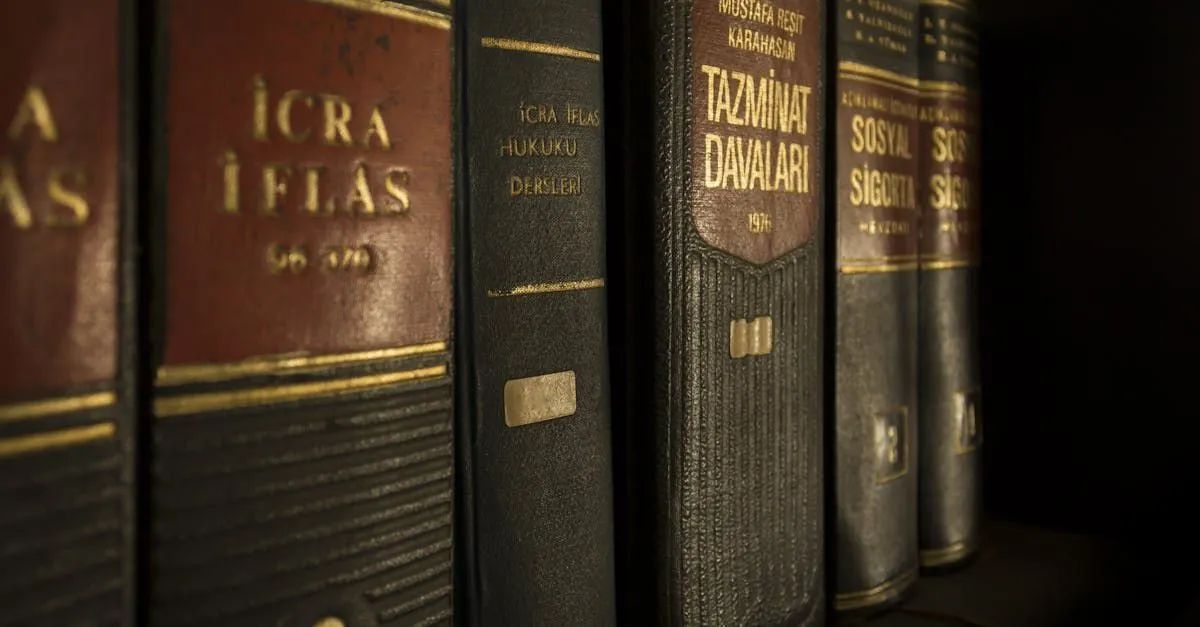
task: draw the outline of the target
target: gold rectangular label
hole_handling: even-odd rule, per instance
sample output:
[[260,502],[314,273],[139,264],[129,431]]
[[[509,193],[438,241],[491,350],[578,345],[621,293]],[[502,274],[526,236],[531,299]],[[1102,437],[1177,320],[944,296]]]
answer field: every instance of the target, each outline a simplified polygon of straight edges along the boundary
[[730,358],[737,359],[752,356],[766,355],[772,351],[773,345],[772,334],[773,324],[771,316],[759,316],[752,320],[740,319],[730,321]]
[[516,427],[573,415],[576,411],[576,378],[573,370],[517,379],[507,380],[504,389],[505,421],[507,426]]

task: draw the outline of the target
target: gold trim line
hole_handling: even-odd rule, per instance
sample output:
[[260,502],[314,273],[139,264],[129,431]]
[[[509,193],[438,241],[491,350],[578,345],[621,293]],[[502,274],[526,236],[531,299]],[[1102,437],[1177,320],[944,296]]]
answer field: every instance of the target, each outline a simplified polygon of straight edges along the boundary
[[853,592],[836,594],[834,600],[835,610],[842,611],[859,609],[874,606],[898,597],[917,579],[918,569],[914,568],[876,586],[866,590]]
[[841,61],[838,66],[840,74],[847,74],[865,76],[882,80],[903,87],[907,87],[915,90],[919,88],[921,83],[918,78],[905,75],[881,68],[850,61]]
[[977,265],[977,262],[970,260],[943,260],[939,261],[923,261],[919,263],[922,270],[938,270],[962,268]]
[[920,0],[920,5],[933,6],[939,6],[953,8],[964,11],[968,11],[971,10],[967,2],[960,0]]
[[203,393],[157,398],[154,402],[154,412],[159,418],[290,402],[314,397],[337,396],[400,383],[444,376],[447,372],[447,365],[440,365],[403,371],[333,380],[254,388],[232,391]]
[[110,391],[89,394],[40,400],[0,406],[0,422],[10,422],[38,418],[50,415],[93,409],[109,406],[116,403],[116,394]]
[[493,290],[488,290],[487,295],[492,298],[573,291],[580,291],[601,288],[605,286],[605,278],[596,278],[583,280],[523,285],[507,289]]
[[920,89],[923,95],[946,94],[966,97],[971,91],[970,87],[958,83],[943,81],[920,81]]
[[98,424],[64,429],[42,433],[9,438],[0,440],[0,457],[6,457],[68,446],[76,445],[98,440],[112,438],[115,434],[115,425],[112,421]]
[[447,351],[447,341],[435,341],[415,345],[345,353],[317,355],[284,355],[257,357],[237,362],[213,364],[189,364],[160,367],[156,374],[156,386],[170,386],[196,382],[222,381],[246,376],[290,374],[329,367],[364,363]]
[[[450,30],[451,22],[449,17],[436,12],[400,4],[386,3],[380,0],[310,0],[311,2],[366,12],[375,13],[445,30]],[[447,1],[446,6],[450,6]]]
[[506,38],[485,37],[481,38],[481,45],[486,48],[492,48],[513,51],[519,51],[558,56],[597,62],[601,61],[601,56],[597,53],[549,43],[528,41]]
[[958,542],[946,547],[937,549],[928,549],[919,551],[920,561],[921,567],[937,567],[953,563],[961,560],[973,553],[975,549],[974,545],[964,542]]
[[866,265],[858,265],[840,266],[837,271],[841,274],[859,274],[899,272],[915,270],[921,267],[919,262],[915,261],[910,262],[890,263],[882,263]]

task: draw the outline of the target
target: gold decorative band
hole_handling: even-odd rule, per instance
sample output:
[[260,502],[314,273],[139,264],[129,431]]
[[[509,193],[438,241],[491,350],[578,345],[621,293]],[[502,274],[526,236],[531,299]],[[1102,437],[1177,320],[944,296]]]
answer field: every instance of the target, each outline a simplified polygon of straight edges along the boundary
[[483,47],[550,55],[559,56],[596,62],[601,61],[601,56],[597,53],[559,45],[546,43],[503,38],[483,37],[481,43]]
[[583,280],[532,284],[497,290],[487,290],[487,296],[494,298],[571,291],[580,291],[601,288],[605,286],[605,278],[596,278]]
[[920,89],[923,95],[948,95],[964,97],[971,92],[970,88],[964,85],[958,83],[943,81],[920,81]]
[[898,597],[917,579],[918,569],[914,568],[876,586],[866,590],[836,594],[834,600],[835,610],[842,611],[852,610],[875,606]]
[[943,548],[935,549],[924,549],[919,552],[920,560],[921,567],[936,567],[951,564],[960,561],[973,553],[975,549],[974,545],[966,542],[958,542]]
[[112,421],[98,424],[69,428],[46,432],[9,438],[0,440],[0,457],[7,457],[51,449],[81,444],[98,440],[112,438],[115,433],[115,425]]
[[899,272],[915,270],[921,265],[916,261],[908,261],[906,262],[886,262],[875,264],[847,265],[838,267],[838,272],[842,274],[858,274]]
[[110,391],[47,399],[0,406],[0,422],[8,422],[24,420],[65,413],[105,407],[116,403],[116,394]]
[[212,364],[186,364],[160,367],[156,374],[156,386],[173,386],[187,383],[221,381],[249,376],[290,374],[337,366],[359,364],[424,354],[443,352],[447,350],[447,344],[444,340],[399,347],[345,353],[318,355],[302,355],[296,354],[256,357],[239,362]]
[[920,262],[921,270],[936,270],[953,269],[973,266],[978,265],[976,261],[970,260],[928,260]]
[[441,377],[447,375],[447,365],[442,365],[387,373],[324,381],[290,384],[230,391],[202,393],[157,398],[154,402],[154,412],[159,418],[282,403],[317,397],[337,396],[405,382]]
[[938,6],[954,8],[956,9],[965,11],[970,10],[969,0],[920,0],[920,4],[930,6]]
[[[400,4],[385,2],[381,0],[310,0],[318,3],[367,12],[375,13],[441,29],[448,30],[451,24],[451,19],[447,16],[436,12]],[[445,6],[449,7],[449,2],[445,2]]]
[[840,61],[838,67],[840,76],[851,78],[867,77],[879,80],[892,86],[904,87],[916,91],[921,85],[919,79],[913,76],[909,76],[881,68],[850,61]]

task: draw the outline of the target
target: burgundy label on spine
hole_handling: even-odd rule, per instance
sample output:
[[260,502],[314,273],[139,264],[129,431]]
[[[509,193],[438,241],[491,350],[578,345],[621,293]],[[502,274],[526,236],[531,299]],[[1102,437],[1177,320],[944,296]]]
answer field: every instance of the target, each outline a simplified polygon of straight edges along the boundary
[[837,158],[838,176],[837,197],[838,265],[846,271],[893,268],[916,263],[918,250],[919,203],[917,196],[918,150],[918,95],[915,76],[908,79],[909,85],[898,84],[905,78],[848,64],[839,73],[837,84]]
[[781,0],[774,2],[737,2],[726,0],[696,0],[692,8],[693,39],[692,48],[691,212],[698,235],[715,248],[756,264],[767,263],[810,241],[820,209],[822,177],[823,45],[823,15],[819,0]]
[[450,229],[450,35],[448,18],[383,2],[275,0],[175,0],[167,10],[169,46],[167,81],[166,317],[165,364],[228,362],[256,356],[298,352],[318,354],[401,346],[449,338],[451,266]]
[[0,399],[35,397],[71,386],[109,381],[116,375],[117,314],[119,107],[118,3],[114,0],[6,2],[0,26],[4,52],[0,60],[0,256]]

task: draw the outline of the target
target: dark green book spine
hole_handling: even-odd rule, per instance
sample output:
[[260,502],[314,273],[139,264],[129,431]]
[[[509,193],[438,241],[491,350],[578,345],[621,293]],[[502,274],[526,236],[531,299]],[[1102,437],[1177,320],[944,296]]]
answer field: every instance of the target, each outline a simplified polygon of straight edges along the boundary
[[0,270],[0,508],[0,625],[133,625],[135,608],[135,540],[134,465],[137,392],[136,260],[135,111],[133,3],[120,0],[76,1],[8,2],[0,10],[0,37],[6,50],[0,61]]
[[920,41],[921,87],[921,185],[922,219],[919,324],[920,407],[918,416],[920,456],[920,558],[923,569],[950,567],[965,561],[978,548],[981,507],[980,445],[982,441],[980,402],[978,283],[980,208],[979,95],[977,19],[974,0],[922,0],[921,7]]
[[634,79],[612,81],[610,100],[622,107],[613,151],[629,153],[653,175],[650,182],[635,174],[635,192],[619,195],[621,216],[612,230],[623,238],[613,246],[631,257],[613,265],[621,271],[618,299],[620,372],[650,371],[649,385],[622,378],[618,477],[623,621],[633,624],[821,624],[824,619],[823,355],[825,110],[825,3],[813,0],[766,3],[682,1],[630,3],[627,16],[611,20],[627,29],[612,52],[635,70]]
[[897,601],[911,586],[917,575],[917,326],[919,205],[917,197],[918,156],[918,0],[838,0],[833,16],[836,61],[834,103],[836,118],[833,145],[836,179],[835,214],[831,231],[836,242],[833,256],[836,270],[832,284],[834,446],[832,570],[835,608],[842,612],[870,611]]
[[460,475],[462,618],[470,624],[614,624],[615,616],[610,409],[606,313],[604,127],[600,0],[469,0],[459,3],[462,106],[462,192],[460,198],[458,336],[460,340]]

